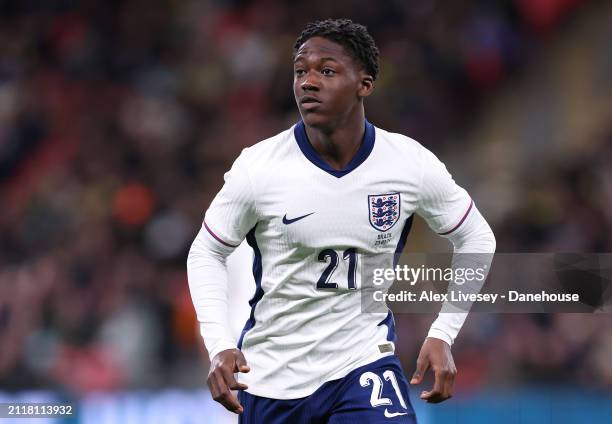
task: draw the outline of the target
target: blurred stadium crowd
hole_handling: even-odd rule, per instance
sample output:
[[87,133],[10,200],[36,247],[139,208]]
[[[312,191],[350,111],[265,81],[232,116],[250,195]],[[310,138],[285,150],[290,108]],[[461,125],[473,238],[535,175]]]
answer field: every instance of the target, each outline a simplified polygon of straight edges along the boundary
[[[491,100],[569,27],[576,16],[598,7],[575,0],[456,1],[380,2],[319,1],[298,3],[278,0],[248,1],[28,0],[0,2],[0,389],[50,387],[76,393],[124,388],[204,385],[206,365],[186,282],[185,257],[209,201],[222,184],[222,176],[240,150],[289,126],[299,118],[291,92],[291,47],[304,24],[319,17],[348,16],[367,25],[381,49],[382,71],[375,95],[366,103],[368,117],[375,125],[414,137],[444,159],[446,149],[466,138]],[[612,387],[612,321],[608,315],[473,315],[454,349],[459,370],[458,386],[464,389],[531,381]],[[499,251],[578,251],[609,252],[612,247],[612,124],[572,155],[559,163],[543,161],[514,181],[514,190],[525,191],[524,200],[493,219]],[[399,351],[408,373],[432,317],[396,316],[400,338]],[[453,160],[453,170],[462,164],[462,157]]]

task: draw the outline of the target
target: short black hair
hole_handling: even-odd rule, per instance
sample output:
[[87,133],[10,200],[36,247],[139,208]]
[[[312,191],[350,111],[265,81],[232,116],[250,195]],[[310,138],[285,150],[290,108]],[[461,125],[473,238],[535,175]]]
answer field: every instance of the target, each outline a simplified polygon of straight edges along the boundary
[[293,56],[295,57],[300,46],[313,37],[319,36],[342,45],[346,50],[348,54],[362,64],[365,69],[375,80],[379,71],[379,51],[375,44],[374,40],[368,32],[366,27],[360,24],[352,22],[350,19],[327,19],[319,21],[308,23],[294,44]]

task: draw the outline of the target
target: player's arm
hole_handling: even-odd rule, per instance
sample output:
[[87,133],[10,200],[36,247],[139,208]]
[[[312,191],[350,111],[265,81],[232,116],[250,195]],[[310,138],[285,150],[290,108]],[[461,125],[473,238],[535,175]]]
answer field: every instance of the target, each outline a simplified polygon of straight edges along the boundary
[[[430,152],[423,148],[423,175],[421,185],[421,194],[417,211],[434,231],[443,237],[448,238],[453,245],[453,266],[456,266],[458,255],[464,260],[468,259],[471,267],[489,270],[496,244],[493,232],[466,191],[457,185],[442,163]],[[457,372],[451,352],[451,347],[467,316],[466,309],[456,308],[451,303],[443,305],[442,311],[432,325],[420,351],[415,372],[411,380],[411,384],[418,384],[422,381],[424,373],[431,367],[435,377],[434,387],[430,390],[421,392],[421,399],[431,403],[442,402],[452,396],[455,377]],[[472,286],[470,290],[479,291],[482,285],[476,287]]]
[[196,310],[201,332],[210,357],[211,364],[207,381],[212,397],[232,412],[241,413],[243,408],[230,390],[243,390],[248,387],[235,381],[234,372],[246,372],[250,370],[241,351],[236,348],[236,341],[232,336],[228,313],[228,304],[226,258],[234,249],[215,240],[209,233],[205,222],[190,248],[187,264],[189,285],[193,303]]
[[228,304],[226,259],[256,223],[257,219],[253,193],[247,171],[242,156],[237,159],[232,168],[225,176],[225,185],[217,195],[206,213],[202,226],[192,245],[188,256],[187,265],[189,288],[203,338],[209,354],[211,365],[207,381],[212,397],[230,411],[242,414],[242,407],[231,390],[245,390],[247,386],[237,382],[233,373],[250,371],[246,361],[241,351],[236,348],[236,341],[232,335],[228,313]]

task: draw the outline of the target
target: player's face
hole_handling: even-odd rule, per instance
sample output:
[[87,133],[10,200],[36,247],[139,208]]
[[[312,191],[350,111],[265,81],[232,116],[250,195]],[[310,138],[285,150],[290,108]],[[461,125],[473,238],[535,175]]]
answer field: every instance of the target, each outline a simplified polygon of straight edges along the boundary
[[358,62],[348,55],[341,45],[322,37],[314,37],[307,40],[298,50],[294,60],[294,82],[293,86],[295,98],[302,118],[307,125],[324,129],[332,129],[345,122],[362,108],[362,99],[373,91],[373,80]]

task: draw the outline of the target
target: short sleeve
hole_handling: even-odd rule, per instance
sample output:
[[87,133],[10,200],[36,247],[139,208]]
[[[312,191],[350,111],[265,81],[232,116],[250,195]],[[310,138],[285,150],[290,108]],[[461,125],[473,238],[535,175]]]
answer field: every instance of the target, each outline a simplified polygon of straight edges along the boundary
[[237,247],[257,222],[257,217],[253,190],[249,175],[245,150],[233,164],[231,168],[224,176],[224,184],[222,188],[213,200],[205,215],[203,226],[207,229],[209,235],[225,246],[232,247]]
[[417,214],[424,218],[430,228],[440,235],[444,236],[448,235],[461,226],[473,208],[473,202],[468,193],[455,182],[443,163],[429,150],[421,148],[423,170],[417,209]]

